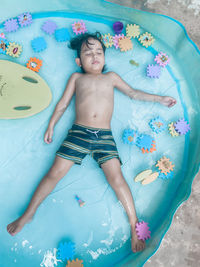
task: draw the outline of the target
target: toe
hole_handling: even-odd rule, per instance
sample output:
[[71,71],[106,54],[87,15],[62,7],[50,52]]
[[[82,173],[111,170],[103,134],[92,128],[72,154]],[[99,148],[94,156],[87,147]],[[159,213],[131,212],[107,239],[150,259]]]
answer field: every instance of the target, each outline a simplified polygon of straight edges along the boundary
[[136,252],[136,247],[137,246],[133,245],[132,250],[135,254],[137,251]]

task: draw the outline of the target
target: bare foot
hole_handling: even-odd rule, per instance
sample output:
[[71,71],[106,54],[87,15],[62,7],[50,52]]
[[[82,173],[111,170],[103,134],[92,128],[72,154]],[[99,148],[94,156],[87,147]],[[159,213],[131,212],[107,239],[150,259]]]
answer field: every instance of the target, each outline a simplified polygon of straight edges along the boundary
[[28,216],[30,217],[26,216],[22,215],[22,216],[18,218],[18,219],[11,223],[12,224],[7,225],[7,230],[9,234],[13,236],[17,234],[17,233],[21,231],[25,224],[31,221],[32,219],[32,217]]
[[145,246],[145,241],[141,240],[138,239],[137,234],[135,228],[136,227],[131,227],[132,237],[131,242],[132,250],[134,253],[139,252],[143,250],[144,250]]

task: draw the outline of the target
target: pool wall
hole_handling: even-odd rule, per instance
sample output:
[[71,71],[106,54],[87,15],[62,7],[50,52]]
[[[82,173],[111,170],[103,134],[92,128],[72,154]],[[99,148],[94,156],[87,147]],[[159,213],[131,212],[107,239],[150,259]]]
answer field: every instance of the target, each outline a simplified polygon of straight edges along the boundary
[[[175,212],[182,202],[186,200],[190,195],[192,182],[199,169],[200,163],[200,136],[199,132],[200,122],[200,77],[199,73],[200,65],[200,52],[194,42],[189,38],[185,29],[181,23],[173,19],[166,16],[149,13],[129,8],[124,7],[101,0],[89,0],[86,6],[86,1],[80,0],[67,1],[61,0],[37,1],[30,1],[21,0],[19,5],[18,0],[13,0],[13,6],[11,6],[10,1],[4,0],[0,2],[4,9],[0,9],[0,23],[7,19],[15,16],[25,11],[30,12],[37,15],[44,12],[63,11],[73,14],[78,12],[78,13],[86,15],[91,15],[103,17],[110,21],[122,19],[138,24],[145,29],[153,34],[157,38],[168,44],[170,50],[175,54],[181,65],[184,76],[191,89],[189,92],[181,92],[186,106],[190,106],[196,111],[189,115],[189,121],[196,122],[192,124],[195,125],[190,134],[190,138],[187,142],[188,150],[188,156],[186,159],[186,164],[183,174],[183,179],[177,191],[176,198],[174,198],[171,204],[171,208],[167,217],[161,219],[159,228],[156,229],[147,249],[137,257],[137,260],[133,259],[136,266],[142,266],[145,262],[158,248],[163,237],[169,228]],[[130,255],[117,266],[132,266],[133,255]]]

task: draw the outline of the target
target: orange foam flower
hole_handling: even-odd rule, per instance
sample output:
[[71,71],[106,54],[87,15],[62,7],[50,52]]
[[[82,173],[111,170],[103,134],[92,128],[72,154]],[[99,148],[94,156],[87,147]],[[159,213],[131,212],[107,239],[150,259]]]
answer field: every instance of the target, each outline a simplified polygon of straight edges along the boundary
[[38,59],[34,57],[35,58],[30,58],[30,59],[27,64],[27,68],[28,68],[36,72],[39,72],[40,67],[41,69],[42,64],[42,60]]

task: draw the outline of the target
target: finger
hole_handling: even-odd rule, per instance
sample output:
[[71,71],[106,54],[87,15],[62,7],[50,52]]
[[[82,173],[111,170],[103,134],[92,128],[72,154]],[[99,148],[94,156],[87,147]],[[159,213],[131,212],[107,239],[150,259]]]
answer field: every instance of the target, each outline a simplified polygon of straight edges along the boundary
[[172,107],[174,104],[172,101],[168,106],[168,107]]

